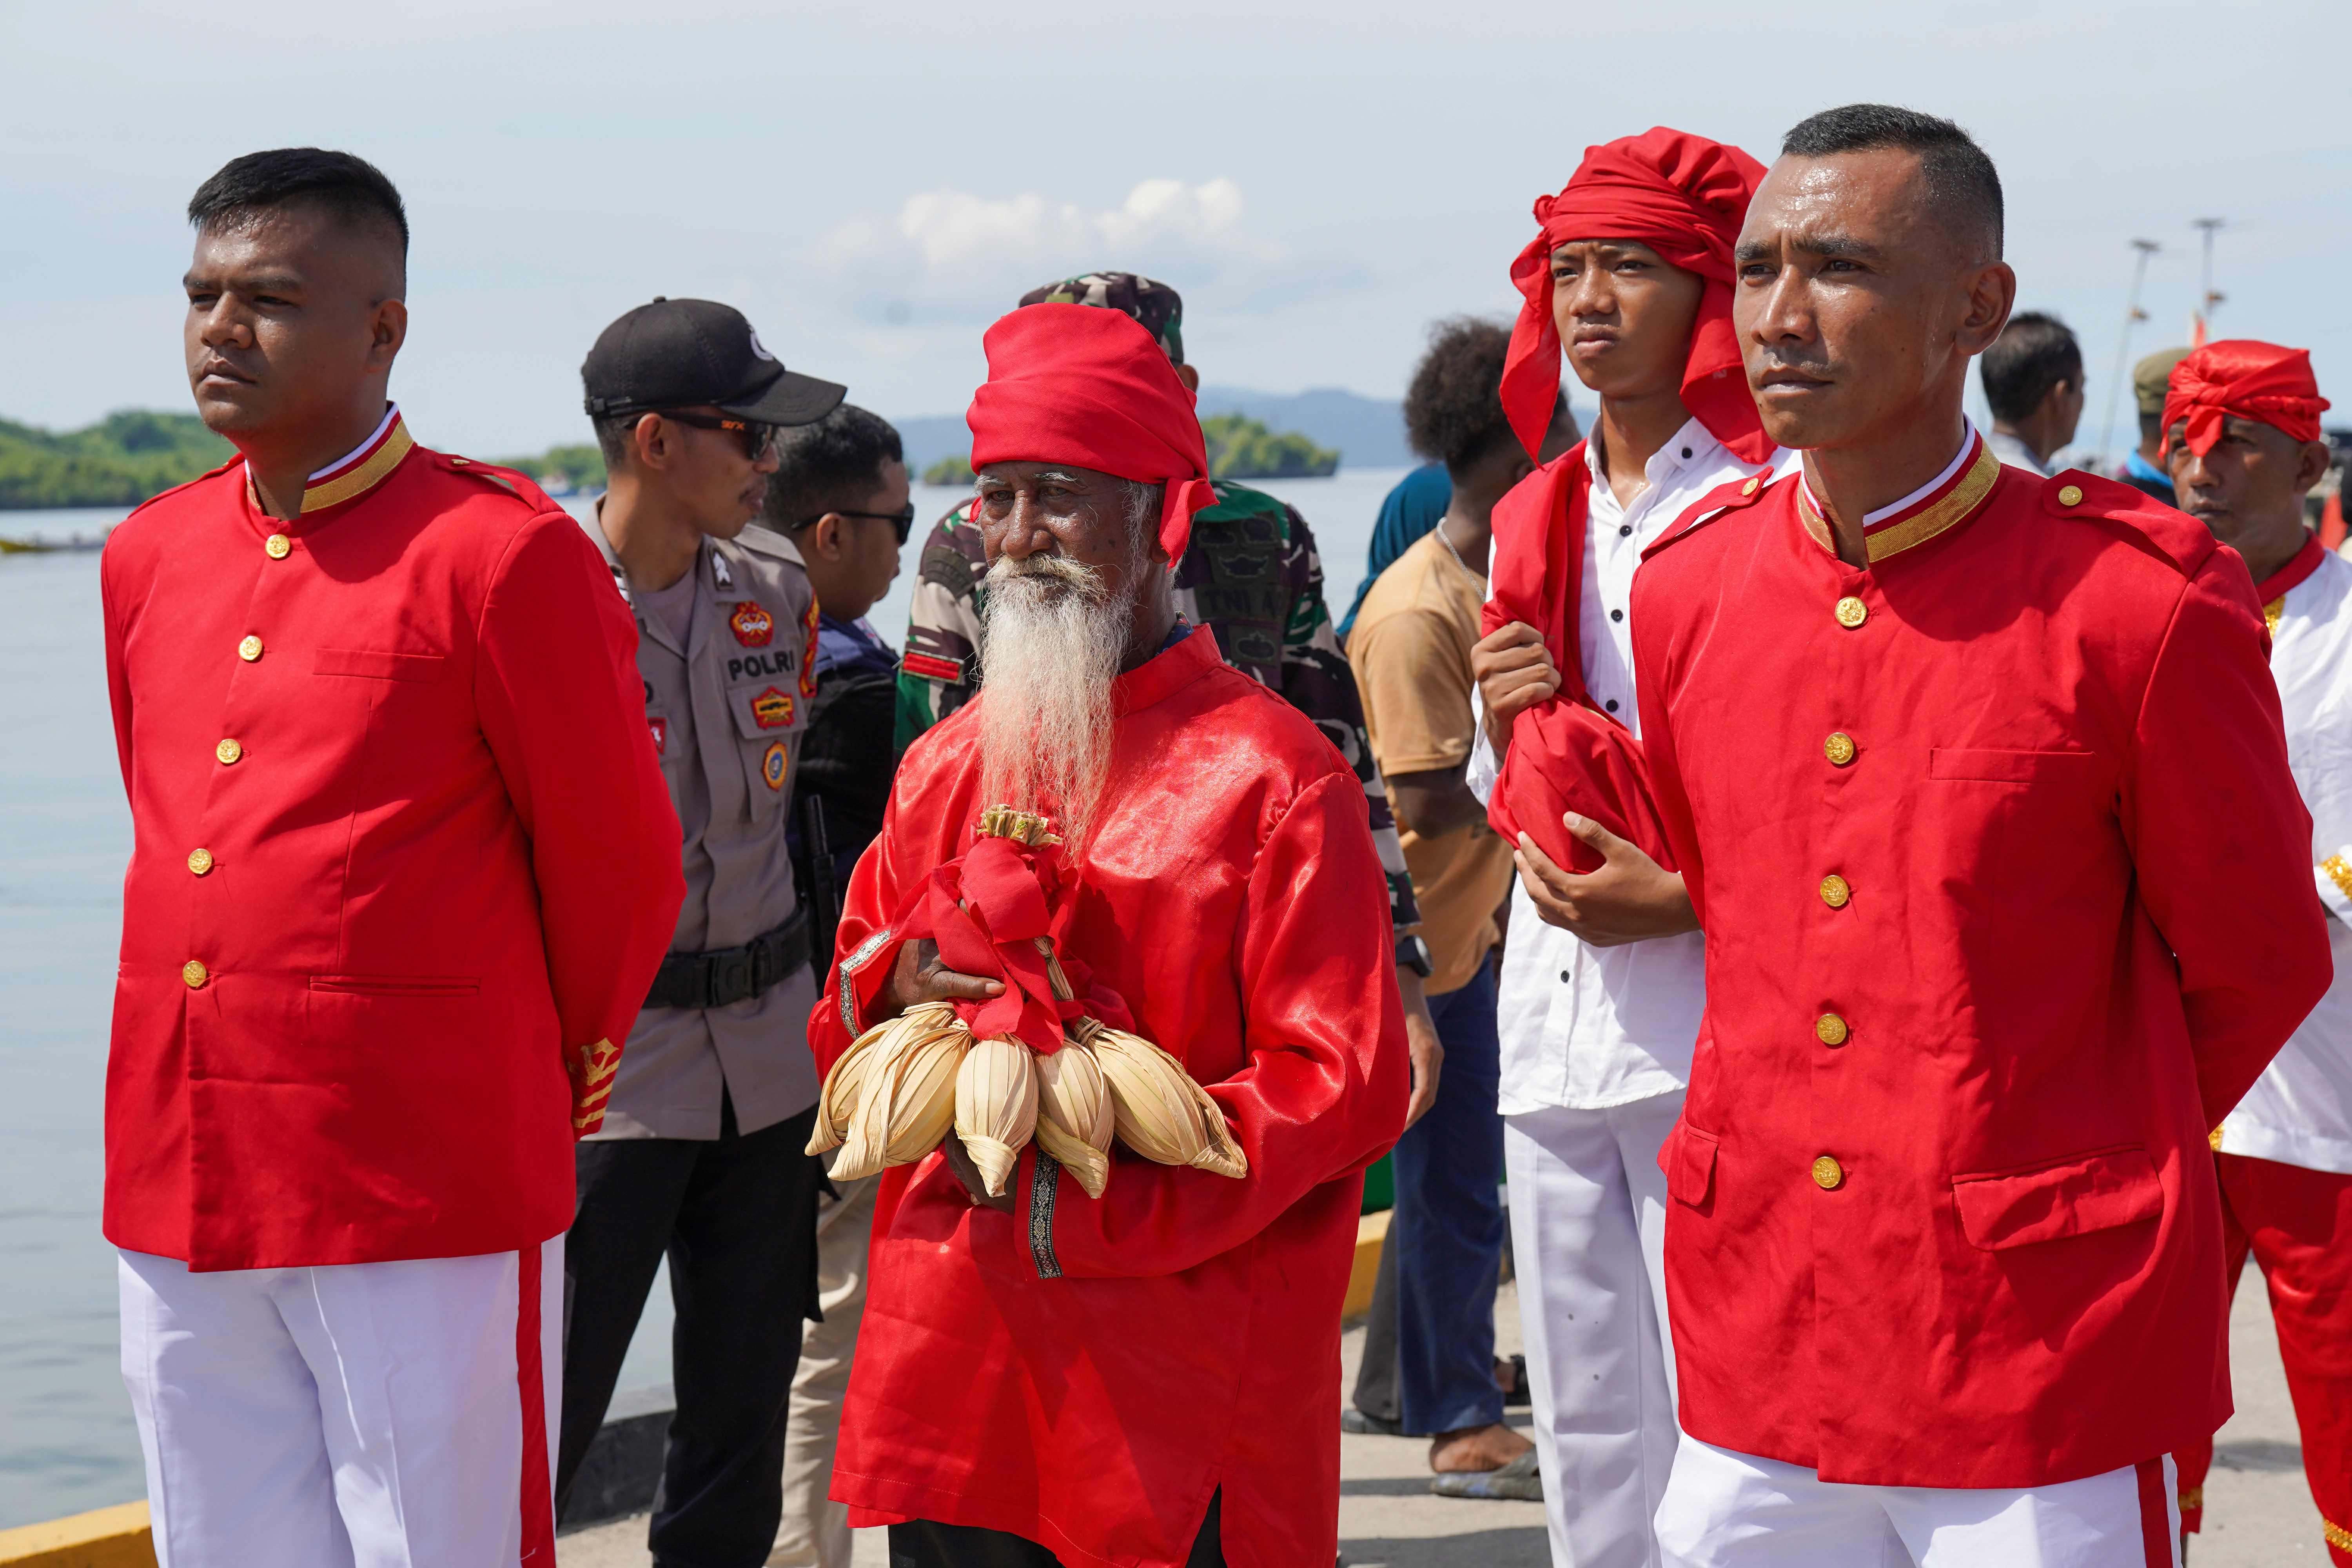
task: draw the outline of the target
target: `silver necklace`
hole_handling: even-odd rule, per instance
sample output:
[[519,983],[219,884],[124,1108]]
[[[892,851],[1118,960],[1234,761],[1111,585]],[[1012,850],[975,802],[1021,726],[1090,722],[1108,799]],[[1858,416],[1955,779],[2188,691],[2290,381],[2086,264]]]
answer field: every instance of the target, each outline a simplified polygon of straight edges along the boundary
[[1468,567],[1464,558],[1447,535],[1443,518],[1433,530],[1444,549],[1465,574],[1483,583],[1484,577]]

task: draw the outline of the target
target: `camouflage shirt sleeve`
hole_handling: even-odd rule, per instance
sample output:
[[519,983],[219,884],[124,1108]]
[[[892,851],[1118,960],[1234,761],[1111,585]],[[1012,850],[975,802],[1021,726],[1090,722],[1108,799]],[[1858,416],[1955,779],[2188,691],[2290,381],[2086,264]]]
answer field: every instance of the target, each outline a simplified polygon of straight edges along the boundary
[[979,581],[986,566],[981,531],[971,520],[971,503],[966,500],[943,517],[927,538],[911,601],[909,623],[898,675],[895,746],[901,754],[927,730],[950,716],[972,697],[981,683],[978,653],[980,636]]
[[1421,918],[1382,783],[1373,762],[1358,689],[1337,639],[1326,603],[1318,552],[1310,529],[1297,510],[1273,497],[1232,481],[1216,481],[1219,504],[1194,516],[1192,542],[1176,573],[1178,608],[1196,624],[1211,626],[1229,664],[1276,690],[1318,726],[1352,768],[1365,790],[1373,837],[1386,874],[1392,922],[1398,937],[1418,931]]

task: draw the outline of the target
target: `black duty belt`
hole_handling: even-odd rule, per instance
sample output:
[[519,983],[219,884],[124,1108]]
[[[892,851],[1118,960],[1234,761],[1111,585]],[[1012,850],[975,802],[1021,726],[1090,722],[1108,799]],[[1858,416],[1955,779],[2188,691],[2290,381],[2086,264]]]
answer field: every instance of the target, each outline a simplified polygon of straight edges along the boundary
[[664,958],[644,1005],[649,1007],[707,1008],[722,1006],[758,995],[809,963],[811,916],[803,906],[783,924],[741,946],[698,953],[671,952]]

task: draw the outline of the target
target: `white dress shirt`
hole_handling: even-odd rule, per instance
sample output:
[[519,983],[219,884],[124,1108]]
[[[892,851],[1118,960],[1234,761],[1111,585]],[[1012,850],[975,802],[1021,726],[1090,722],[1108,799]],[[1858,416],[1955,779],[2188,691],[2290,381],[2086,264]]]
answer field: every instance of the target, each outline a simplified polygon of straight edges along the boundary
[[2279,689],[2292,771],[2313,819],[2315,876],[2321,899],[2334,917],[2328,924],[2336,973],[2329,989],[2221,1127],[2219,1150],[2332,1173],[2352,1173],[2352,563],[2329,552],[2310,575],[2275,602],[2271,668]]
[[1998,461],[2041,478],[2051,478],[2052,470],[2045,466],[2032,448],[2018,437],[1996,429],[1987,433],[1985,441]]
[[[1516,876],[1497,998],[1501,1059],[1499,1110],[1509,1116],[1553,1106],[1598,1110],[1685,1089],[1704,1002],[1704,944],[1698,932],[1600,950],[1542,921]],[[1593,701],[1639,732],[1630,625],[1625,616],[1640,553],[1709,491],[1755,472],[1693,418],[1645,464],[1646,489],[1622,507],[1587,447],[1591,478],[1579,625],[1582,674]],[[1498,771],[1489,745],[1474,746],[1466,780],[1482,801],[1489,797]],[[1777,460],[1785,468],[1799,460],[1790,451]]]

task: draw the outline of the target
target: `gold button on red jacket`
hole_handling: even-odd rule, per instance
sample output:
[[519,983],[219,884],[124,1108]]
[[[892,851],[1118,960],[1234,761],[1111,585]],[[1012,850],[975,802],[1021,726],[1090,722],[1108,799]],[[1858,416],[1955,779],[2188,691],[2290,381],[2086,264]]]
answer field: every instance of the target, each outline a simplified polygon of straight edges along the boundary
[[[1706,933],[1706,1006],[1684,1117],[1660,1159],[1670,1183],[1665,1260],[1684,1429],[1709,1444],[1813,1468],[1827,1480],[1956,1489],[2046,1486],[2147,1460],[2207,1436],[2230,1414],[2221,1226],[2208,1134],[2327,987],[2332,965],[2257,604],[2242,563],[2196,522],[2126,487],[2075,472],[2045,482],[1978,455],[1940,489],[1870,529],[1867,568],[1842,563],[1792,477],[1749,498],[1721,489],[1649,553],[1633,594],[1643,737],[1654,795]],[[1851,1026],[1834,1050],[1815,1028],[1828,1013]],[[1832,731],[1856,742],[1843,766],[1822,752]],[[1848,598],[1866,610],[1850,625],[1829,611]]]
[[[682,891],[676,825],[649,742],[627,611],[579,526],[525,479],[415,447],[396,418],[368,448],[312,486],[302,517],[288,523],[259,511],[239,463],[149,501],[109,539],[102,567],[110,700],[134,826],[108,1079],[105,1235],[117,1245],[217,1269],[470,1255],[534,1246],[571,1223],[575,1121],[593,1126],[611,1073],[600,1042],[623,1042],[664,951]],[[189,845],[210,851],[209,873],[189,876]],[[238,658],[249,635],[268,657]]]

